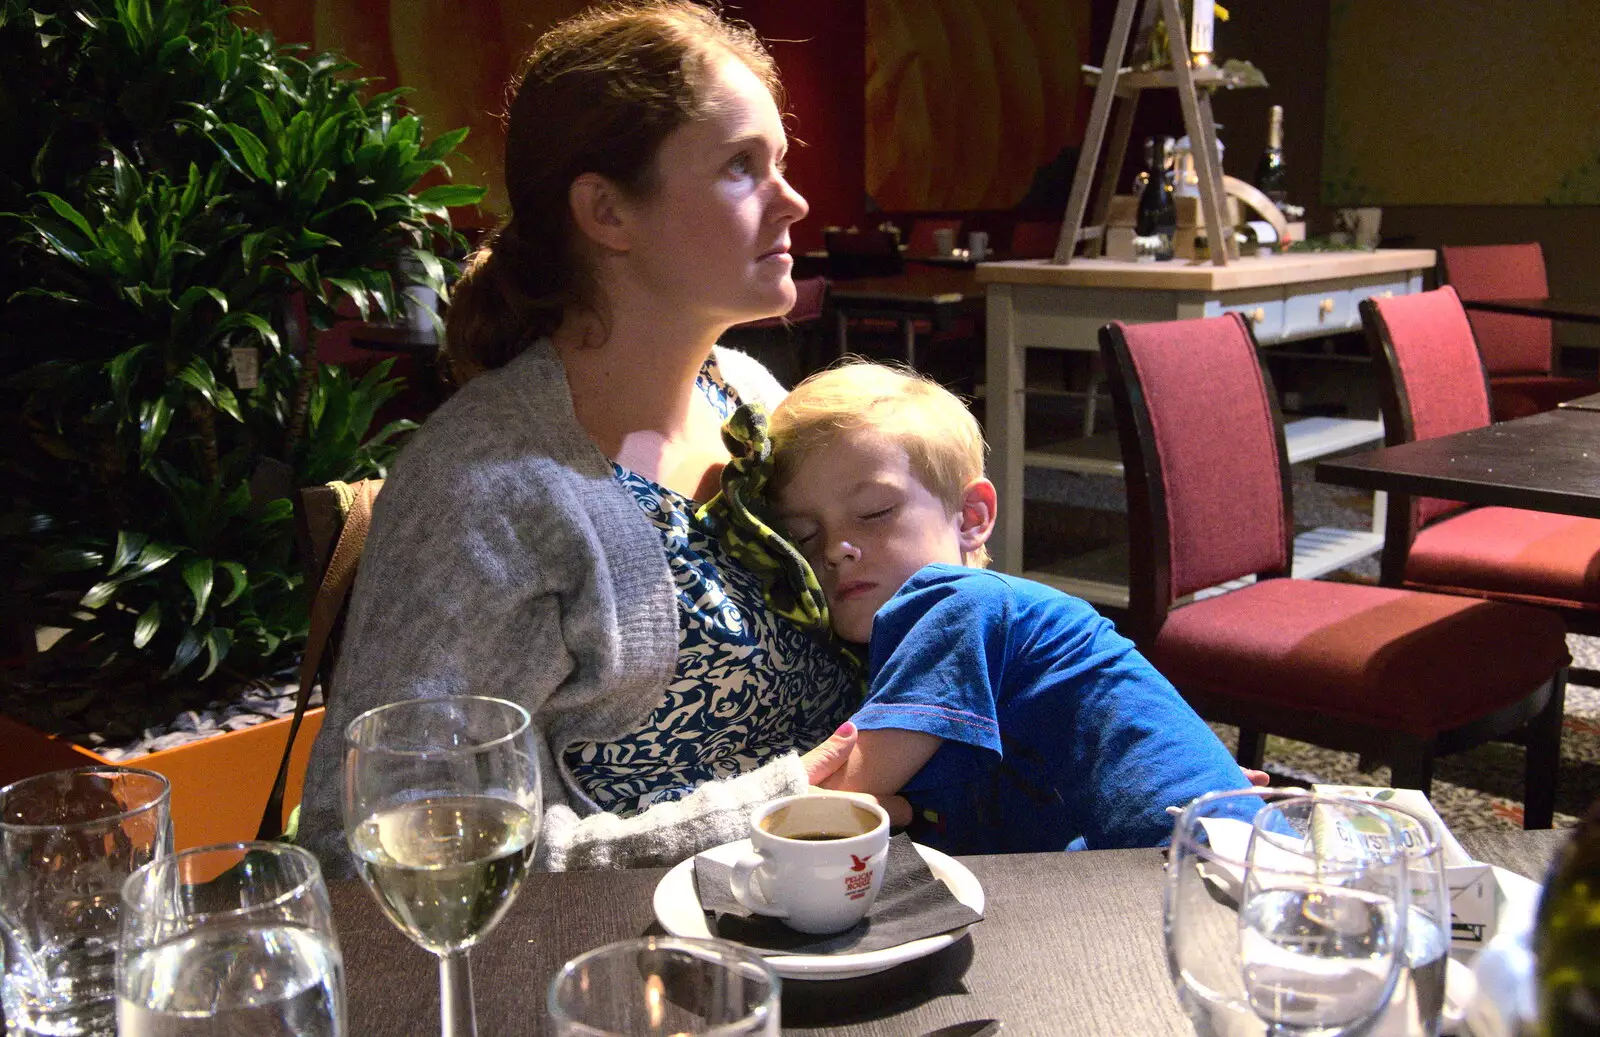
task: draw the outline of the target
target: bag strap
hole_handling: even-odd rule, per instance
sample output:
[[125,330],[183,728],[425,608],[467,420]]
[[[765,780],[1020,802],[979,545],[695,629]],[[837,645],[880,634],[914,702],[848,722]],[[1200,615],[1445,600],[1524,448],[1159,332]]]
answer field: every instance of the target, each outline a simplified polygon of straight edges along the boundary
[[[310,702],[313,687],[335,625],[349,596],[371,522],[373,503],[383,483],[383,479],[368,479],[352,484],[334,483],[329,485],[338,493],[345,515],[335,546],[311,605],[308,637],[298,676],[299,682],[294,713],[285,747],[257,834],[257,839],[272,840],[282,836],[282,811],[295,741]],[[329,688],[324,684],[324,706],[330,698]]]

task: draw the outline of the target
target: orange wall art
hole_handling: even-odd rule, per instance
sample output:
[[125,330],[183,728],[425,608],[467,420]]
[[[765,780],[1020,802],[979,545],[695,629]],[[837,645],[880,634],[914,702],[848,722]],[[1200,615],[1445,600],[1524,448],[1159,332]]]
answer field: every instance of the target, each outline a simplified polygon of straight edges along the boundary
[[1063,147],[1080,145],[1083,134],[1081,70],[1089,49],[1091,6],[1088,0],[866,0],[866,187],[875,204],[887,211],[1003,209],[1013,207],[1027,192],[1038,168],[1051,162]]

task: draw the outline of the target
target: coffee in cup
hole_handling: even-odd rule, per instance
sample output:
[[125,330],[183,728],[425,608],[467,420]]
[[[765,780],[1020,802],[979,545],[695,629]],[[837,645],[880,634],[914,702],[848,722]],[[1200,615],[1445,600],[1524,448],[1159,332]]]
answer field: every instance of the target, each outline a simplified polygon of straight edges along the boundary
[[889,838],[888,814],[873,801],[848,793],[819,792],[777,799],[753,811],[750,824],[751,849],[736,862],[730,874],[731,892],[740,903],[753,912],[782,919],[790,927],[805,933],[830,933],[850,928],[866,914],[882,885]]

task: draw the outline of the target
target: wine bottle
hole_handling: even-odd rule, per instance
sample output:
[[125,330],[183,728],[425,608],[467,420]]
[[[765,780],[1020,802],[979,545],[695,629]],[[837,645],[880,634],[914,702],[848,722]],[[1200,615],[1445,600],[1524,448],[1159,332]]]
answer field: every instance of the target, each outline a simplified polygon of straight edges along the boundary
[[1541,1030],[1545,1037],[1595,1037],[1600,1034],[1600,801],[1595,803],[1558,855],[1538,909],[1534,938]]
[[1281,105],[1271,106],[1267,144],[1258,161],[1254,177],[1255,186],[1277,205],[1282,206],[1287,198],[1286,171],[1283,155],[1283,109]]
[[1145,183],[1139,195],[1136,213],[1135,233],[1142,237],[1159,236],[1163,241],[1153,257],[1157,259],[1172,259],[1177,219],[1176,205],[1172,196],[1172,189],[1165,175],[1165,166],[1171,152],[1172,139],[1151,137],[1145,141]]

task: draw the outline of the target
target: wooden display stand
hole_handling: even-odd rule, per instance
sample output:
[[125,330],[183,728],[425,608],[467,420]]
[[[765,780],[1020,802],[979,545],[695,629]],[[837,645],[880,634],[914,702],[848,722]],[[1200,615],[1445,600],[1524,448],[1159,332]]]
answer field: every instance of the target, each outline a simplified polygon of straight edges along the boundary
[[[1216,155],[1217,143],[1209,92],[1198,87],[1221,85],[1224,75],[1214,67],[1191,68],[1188,37],[1178,0],[1119,0],[1054,259],[1055,264],[1070,264],[1079,241],[1103,241],[1108,214],[1122,158],[1126,154],[1139,95],[1146,88],[1176,88],[1196,169],[1204,224],[1209,242],[1228,246],[1210,248],[1211,263],[1224,267],[1235,244],[1223,234],[1224,192],[1222,172]],[[1158,12],[1164,19],[1174,68],[1152,71],[1133,71],[1122,68],[1136,11],[1142,4],[1142,14],[1135,43],[1135,54],[1146,48]],[[1103,151],[1113,97],[1123,97],[1111,135],[1109,158],[1102,173],[1094,217],[1089,227],[1084,225],[1091,181]]]

